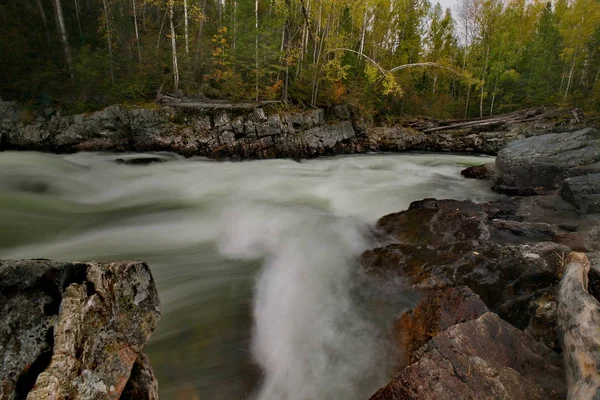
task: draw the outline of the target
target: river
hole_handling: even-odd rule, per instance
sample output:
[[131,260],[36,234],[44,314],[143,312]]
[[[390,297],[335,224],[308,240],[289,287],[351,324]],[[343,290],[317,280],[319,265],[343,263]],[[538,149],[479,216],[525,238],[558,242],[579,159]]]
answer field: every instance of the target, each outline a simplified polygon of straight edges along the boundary
[[60,260],[108,260],[137,259],[149,262],[163,306],[163,315],[147,349],[158,379],[162,399],[363,400],[389,380],[391,348],[387,339],[392,318],[417,303],[420,294],[408,288],[403,279],[383,279],[364,275],[357,264],[357,256],[372,244],[371,227],[380,216],[407,208],[412,201],[427,197],[484,200],[494,197],[485,183],[463,179],[458,172],[466,165],[491,161],[486,157],[440,154],[413,154],[345,156],[302,161],[272,160],[233,163],[181,158],[170,154],[152,154],[168,162],[139,166],[116,164],[115,159],[147,156],[89,153],[54,155],[31,152],[0,152],[0,259],[45,258]]

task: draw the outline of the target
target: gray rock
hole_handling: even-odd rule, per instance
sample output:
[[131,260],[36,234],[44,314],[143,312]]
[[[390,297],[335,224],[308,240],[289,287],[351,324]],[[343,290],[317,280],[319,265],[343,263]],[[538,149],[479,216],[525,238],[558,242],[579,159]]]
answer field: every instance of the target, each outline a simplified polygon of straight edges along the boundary
[[264,109],[260,108],[256,108],[248,115],[248,119],[251,121],[256,122],[263,122],[267,121],[268,118],[266,113],[265,113]]
[[257,135],[260,137],[267,136],[281,135],[287,132],[286,127],[283,122],[279,114],[275,114],[269,116],[266,122],[257,123],[256,126]]
[[333,146],[345,140],[355,137],[355,133],[352,125],[350,121],[345,121],[332,125],[326,125],[313,128],[305,132],[302,137],[303,139],[311,149],[328,148],[333,148]]
[[529,193],[542,192],[558,188],[563,180],[568,177],[600,172],[600,131],[590,128],[568,133],[541,135],[511,142],[499,153],[496,162],[498,177],[506,186],[515,188],[521,193]]
[[160,316],[160,303],[148,265],[140,262],[127,262],[104,264],[90,262],[82,263],[61,263],[44,260],[24,260],[20,261],[0,261],[0,317],[4,323],[0,327],[0,398],[46,399],[50,398],[95,399],[118,399],[129,378],[133,365],[140,356]]
[[221,112],[215,116],[215,120],[214,123],[216,129],[220,132],[233,129],[229,115],[225,112]]
[[564,179],[561,194],[562,197],[577,207],[582,214],[593,213],[600,213],[600,174],[590,174],[586,175]]
[[231,131],[225,131],[221,134],[220,138],[222,143],[233,143],[235,140],[235,133]]
[[243,117],[239,116],[240,117],[236,117],[232,122],[232,127],[235,133],[238,135],[244,134],[244,121]]
[[448,400],[463,399],[467,400],[492,399],[517,400],[563,400],[567,392],[564,367],[560,355],[551,350],[530,336],[507,323],[492,313],[487,313],[474,320],[452,326],[437,336],[418,352],[416,362],[408,366],[387,385],[372,396],[370,400],[418,399],[429,400]]

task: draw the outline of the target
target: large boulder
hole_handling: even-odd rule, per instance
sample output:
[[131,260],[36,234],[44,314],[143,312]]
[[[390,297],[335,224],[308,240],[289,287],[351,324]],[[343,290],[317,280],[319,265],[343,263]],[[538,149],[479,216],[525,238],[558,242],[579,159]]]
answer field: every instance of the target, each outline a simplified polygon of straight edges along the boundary
[[577,207],[582,214],[593,213],[600,213],[600,174],[590,174],[576,177],[568,178],[564,180],[561,192],[562,197]]
[[387,385],[372,396],[370,400],[448,400],[463,399],[467,400],[492,399],[517,400],[563,400],[566,395],[566,386],[565,373],[560,355],[551,350],[527,334],[514,327],[494,314],[488,312],[476,319],[455,325],[438,335],[417,353],[417,361],[408,366]]
[[600,172],[600,131],[592,128],[586,128],[575,132],[541,135],[511,142],[501,150],[496,159],[496,165],[499,179],[502,184],[498,187],[503,190],[513,190],[521,194],[533,194],[558,189],[565,178]]
[[3,322],[0,326],[0,398],[13,399],[23,398],[34,399],[64,398],[79,399],[118,399],[129,382],[140,392],[140,382],[147,386],[147,392],[155,392],[156,383],[148,363],[142,354],[143,349],[156,325],[160,315],[160,303],[151,273],[147,265],[141,262],[95,263],[63,263],[46,260],[24,260],[20,261],[0,261],[0,317]]

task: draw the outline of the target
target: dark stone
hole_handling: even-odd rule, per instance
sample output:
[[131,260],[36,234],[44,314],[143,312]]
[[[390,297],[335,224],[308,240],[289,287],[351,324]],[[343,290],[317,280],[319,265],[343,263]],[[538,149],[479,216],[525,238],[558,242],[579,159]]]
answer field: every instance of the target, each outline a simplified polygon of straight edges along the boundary
[[591,213],[591,214],[600,212],[600,174],[589,174],[576,177],[568,178],[563,181],[561,196],[578,208],[579,211],[583,214]]
[[168,161],[164,158],[156,157],[137,157],[135,158],[129,158],[125,159],[123,158],[119,158],[115,159],[115,163],[119,164],[132,165],[147,165],[155,163],[162,163]]
[[553,305],[556,284],[560,276],[560,259],[570,249],[560,244],[549,242],[564,233],[559,227],[551,224],[494,219],[496,215],[504,213],[507,218],[515,211],[503,206],[504,212],[490,204],[477,204],[465,201],[427,199],[411,204],[408,210],[382,217],[376,226],[382,237],[384,246],[363,252],[360,263],[367,272],[379,275],[394,275],[408,277],[416,287],[424,289],[438,289],[464,285],[480,296],[487,307],[520,329],[530,329],[533,335],[554,348],[558,346],[554,321],[545,310]]
[[468,179],[488,180],[492,180],[496,178],[495,167],[495,163],[490,163],[481,165],[469,167],[461,171],[461,175]]
[[440,333],[416,354],[417,361],[407,367],[386,386],[372,396],[370,400],[421,400],[425,399],[446,400],[464,399],[469,400],[500,398],[507,400],[557,400],[566,398],[567,393],[565,375],[561,357],[526,333],[522,332],[492,313],[486,313],[476,319],[455,325]]

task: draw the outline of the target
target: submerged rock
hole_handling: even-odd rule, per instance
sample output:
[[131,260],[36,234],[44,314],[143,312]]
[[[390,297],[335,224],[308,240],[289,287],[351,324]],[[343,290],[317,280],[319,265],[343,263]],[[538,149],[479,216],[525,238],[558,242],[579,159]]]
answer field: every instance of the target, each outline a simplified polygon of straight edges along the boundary
[[[57,399],[118,399],[132,376],[140,387],[142,381],[148,392],[156,391],[156,383],[149,365],[142,352],[160,316],[160,304],[152,276],[147,265],[141,262],[97,263],[62,263],[45,260],[24,260],[20,261],[0,261],[0,317],[4,323],[0,326],[0,398]],[[131,375],[133,366],[138,362],[146,372]]]
[[495,163],[488,163],[483,165],[473,166],[469,167],[461,171],[461,175],[468,179],[489,180],[491,181],[496,179],[496,170]]

